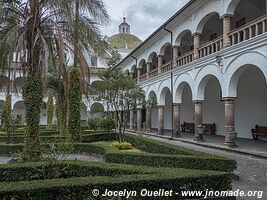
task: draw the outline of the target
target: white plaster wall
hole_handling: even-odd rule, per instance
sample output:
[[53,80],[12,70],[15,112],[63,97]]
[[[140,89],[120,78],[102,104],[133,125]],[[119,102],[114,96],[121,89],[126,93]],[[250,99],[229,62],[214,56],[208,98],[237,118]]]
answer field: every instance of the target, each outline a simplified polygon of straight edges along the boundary
[[203,103],[203,123],[207,123],[210,124],[215,123],[216,125],[216,135],[225,135],[224,132],[224,102],[220,101],[220,88],[219,83],[215,78],[211,78],[208,82],[206,86],[205,93],[205,100]]
[[252,138],[251,134],[251,130],[256,124],[261,125],[267,126],[267,99],[266,92],[267,90],[264,78],[262,74],[259,70],[251,70],[251,68],[244,72],[244,73],[240,78],[238,86],[238,90],[237,93],[238,97],[236,101],[236,110],[235,114],[236,124],[236,128],[237,136],[241,138]]
[[189,87],[190,86],[185,86],[185,87],[182,94],[182,101],[180,110],[181,116],[180,122],[183,123],[184,121],[187,122],[194,122],[194,106],[192,102],[192,96],[191,91]]

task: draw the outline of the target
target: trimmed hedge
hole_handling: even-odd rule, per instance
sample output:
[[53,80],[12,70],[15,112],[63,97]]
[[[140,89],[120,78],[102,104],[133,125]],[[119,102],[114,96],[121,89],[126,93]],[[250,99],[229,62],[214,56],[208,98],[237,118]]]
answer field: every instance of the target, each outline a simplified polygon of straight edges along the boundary
[[82,142],[90,142],[105,141],[116,140],[116,133],[112,132],[113,133],[98,133],[86,135],[82,135]]
[[15,153],[21,152],[24,149],[25,145],[26,144],[20,144],[22,143],[16,144],[1,144],[0,142],[0,155],[11,155]]
[[173,167],[190,169],[207,170],[211,170],[231,172],[236,168],[236,164],[234,160],[220,158],[204,156],[203,157],[199,156],[194,156],[176,155],[158,154],[142,153],[144,154],[121,153],[106,153],[105,156],[106,162],[119,163],[134,165],[146,166],[159,167]]
[[86,152],[84,153],[103,155],[105,158],[106,162],[115,163],[122,163],[130,165],[150,166],[159,167],[173,167],[193,169],[206,170],[214,170],[230,172],[236,169],[236,161],[234,160],[222,157],[206,154],[202,156],[198,155],[179,155],[151,153],[143,152],[139,153],[133,152],[121,151],[117,149],[110,146],[104,146],[101,141],[96,143],[84,144],[75,144],[75,151],[80,152]]
[[[205,153],[200,152],[196,151],[186,148],[174,145],[169,144],[155,140],[141,136],[137,136],[125,133],[125,140],[130,143],[137,148],[150,153],[168,154],[179,155],[196,155],[203,156]],[[210,155],[208,154],[206,154],[206,155]]]
[[[115,148],[111,147],[111,142],[109,146],[109,144],[101,142],[89,143],[78,143],[74,144],[74,151],[78,153],[85,153],[103,155],[107,162],[114,163],[121,163],[133,165],[148,166],[190,168],[188,169],[214,170],[230,172],[236,169],[236,161],[223,157],[219,156],[215,156],[208,154],[195,151],[185,148],[161,142],[147,138],[126,134],[126,139],[135,147],[139,149],[143,150],[143,152],[135,152],[121,151]],[[83,141],[86,142],[98,141],[116,138],[115,132],[111,134],[92,134],[83,136]],[[24,144],[17,144],[16,149],[12,151],[12,145],[4,144],[0,144],[0,154],[11,154],[8,152],[14,153],[19,149],[23,149]],[[43,141],[52,142],[54,141],[54,137],[40,137]]]
[[68,119],[67,117],[68,123],[67,122],[68,128],[68,132],[72,137],[73,141],[80,141],[80,134],[81,128],[80,130],[81,124],[80,115],[81,105],[80,103],[82,99],[81,95],[80,80],[80,73],[78,69],[76,68],[71,68],[68,73],[68,102]]
[[[182,190],[200,190],[204,191],[209,190],[227,190],[231,189],[231,179],[229,174],[225,173],[210,171],[204,171],[168,168],[159,168],[141,167],[103,163],[83,162],[67,161],[69,162],[62,162],[56,167],[63,168],[67,168],[66,173],[64,178],[50,179],[42,180],[42,176],[40,172],[46,165],[42,163],[26,164],[17,164],[9,166],[0,165],[0,171],[1,177],[8,177],[1,180],[6,182],[0,182],[0,199],[10,199],[15,198],[16,200],[25,199],[33,199],[37,200],[50,199],[97,199],[92,196],[92,189],[99,189],[101,195],[106,189],[113,190],[121,190],[125,189],[129,191],[137,191],[137,195],[141,193],[139,191],[145,188],[152,191],[161,189],[170,190],[181,193]],[[32,176],[31,181],[10,182],[21,180]],[[181,199],[182,197],[178,195],[171,198],[174,199]],[[132,199],[146,199],[139,196]],[[153,197],[146,197],[149,199],[154,199]],[[163,197],[158,197],[157,199],[163,199]]]

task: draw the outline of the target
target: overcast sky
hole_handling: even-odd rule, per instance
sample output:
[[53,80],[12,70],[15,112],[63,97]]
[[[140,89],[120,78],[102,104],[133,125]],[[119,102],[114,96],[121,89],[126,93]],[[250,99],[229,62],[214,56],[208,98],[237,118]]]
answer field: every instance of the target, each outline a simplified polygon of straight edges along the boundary
[[124,12],[126,16],[126,21],[130,24],[131,28],[131,33],[139,37],[142,41],[144,40],[161,25],[175,13],[184,5],[190,0],[103,0],[106,6],[111,19],[111,23],[109,26],[102,28],[102,34],[110,36],[114,34],[118,33],[118,25],[122,22],[123,14]]

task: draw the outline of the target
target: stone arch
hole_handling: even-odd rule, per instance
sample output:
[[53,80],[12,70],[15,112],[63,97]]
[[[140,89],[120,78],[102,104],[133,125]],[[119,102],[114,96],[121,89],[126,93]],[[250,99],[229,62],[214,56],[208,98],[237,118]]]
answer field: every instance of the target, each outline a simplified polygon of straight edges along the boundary
[[194,82],[192,77],[188,74],[184,74],[178,77],[177,78],[174,83],[174,91],[173,102],[176,103],[182,103],[182,96],[183,90],[186,85],[189,85],[189,87],[192,93],[192,98],[194,98],[194,86],[191,84]]
[[196,99],[193,100],[204,100],[204,95],[206,86],[210,78],[214,77],[219,83],[221,89],[222,91],[223,86],[222,75],[220,70],[218,66],[214,65],[210,65],[203,68],[198,72],[196,77],[195,82],[196,88],[195,86],[196,92],[195,90],[196,95]]
[[90,110],[92,113],[92,110],[96,109],[98,111],[99,109],[100,112],[104,112],[104,108],[103,104],[102,104],[99,102],[95,102],[90,106]]
[[131,73],[135,73],[136,71],[136,65],[133,65],[130,70]]
[[25,113],[26,113],[24,101],[22,100],[18,100],[20,101],[16,101],[13,106],[12,113],[13,118],[15,123],[17,123],[21,124],[25,122]]
[[159,91],[161,91],[160,94],[159,105],[166,105],[166,96],[168,92],[170,93],[171,92],[169,88],[170,87],[165,87],[161,90]]
[[257,67],[263,74],[267,85],[267,57],[257,52],[246,52],[248,53],[243,53],[235,58],[227,65],[226,70],[225,77],[226,75],[226,88],[222,95],[224,97],[237,97],[237,85],[240,77],[245,70],[251,65]]
[[160,49],[159,54],[160,55],[164,56],[165,52],[169,46],[172,46],[170,42],[167,42],[163,44]]
[[146,93],[145,97],[147,101],[149,97],[149,96],[151,93],[155,93],[157,101],[158,103],[159,101],[158,95],[159,96],[157,93],[158,90],[157,89],[155,85],[150,85],[152,86],[149,86],[145,93]]
[[147,59],[148,60],[146,61],[151,63],[153,59],[154,56],[157,56],[157,53],[155,52],[151,52],[153,53],[150,53]]
[[153,90],[149,92],[147,99],[148,101],[151,97],[151,99],[155,100],[156,105],[158,105],[158,102],[156,92],[154,92]]
[[159,105],[164,105],[165,103],[165,99],[167,91],[165,90],[164,89],[164,88],[168,88],[170,91],[171,84],[169,80],[164,80],[166,81],[162,81],[160,84],[158,88],[158,93],[159,91],[158,96],[158,101]]
[[90,109],[90,118],[103,117],[105,109],[103,104],[99,102],[93,102],[95,103],[91,104]]
[[205,25],[208,21],[208,20],[212,18],[213,16],[218,15],[220,16],[221,15],[217,12],[210,12],[210,13],[204,16],[197,24],[196,31],[194,32],[198,33],[202,33],[203,29]]
[[181,44],[181,42],[183,38],[188,32],[192,35],[191,31],[187,29],[185,30],[181,32],[180,32],[175,41],[175,45],[180,46]]
[[139,62],[138,67],[138,68],[142,68],[146,62],[145,59],[143,59]]
[[228,5],[226,10],[226,14],[231,15],[233,15],[235,11],[236,7],[237,7],[241,0],[231,0]]

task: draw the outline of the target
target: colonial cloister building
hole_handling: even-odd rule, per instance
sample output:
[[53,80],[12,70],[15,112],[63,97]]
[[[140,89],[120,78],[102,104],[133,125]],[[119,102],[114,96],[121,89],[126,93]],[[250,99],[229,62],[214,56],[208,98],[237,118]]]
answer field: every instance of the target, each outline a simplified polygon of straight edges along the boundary
[[[235,146],[236,138],[252,138],[251,129],[258,125],[267,126],[267,89],[266,85],[267,75],[267,61],[266,0],[191,0],[153,33],[116,66],[127,72],[132,73],[138,83],[145,91],[146,99],[153,98],[157,101],[157,107],[150,109],[138,108],[136,112],[130,111],[130,129],[134,129],[136,123],[137,129],[141,129],[145,121],[148,130],[157,130],[159,134],[165,134],[171,130],[179,130],[182,122],[194,123],[196,127],[202,124],[216,124],[216,135],[225,135],[225,145]],[[195,129],[195,138],[197,139],[201,137]]]

